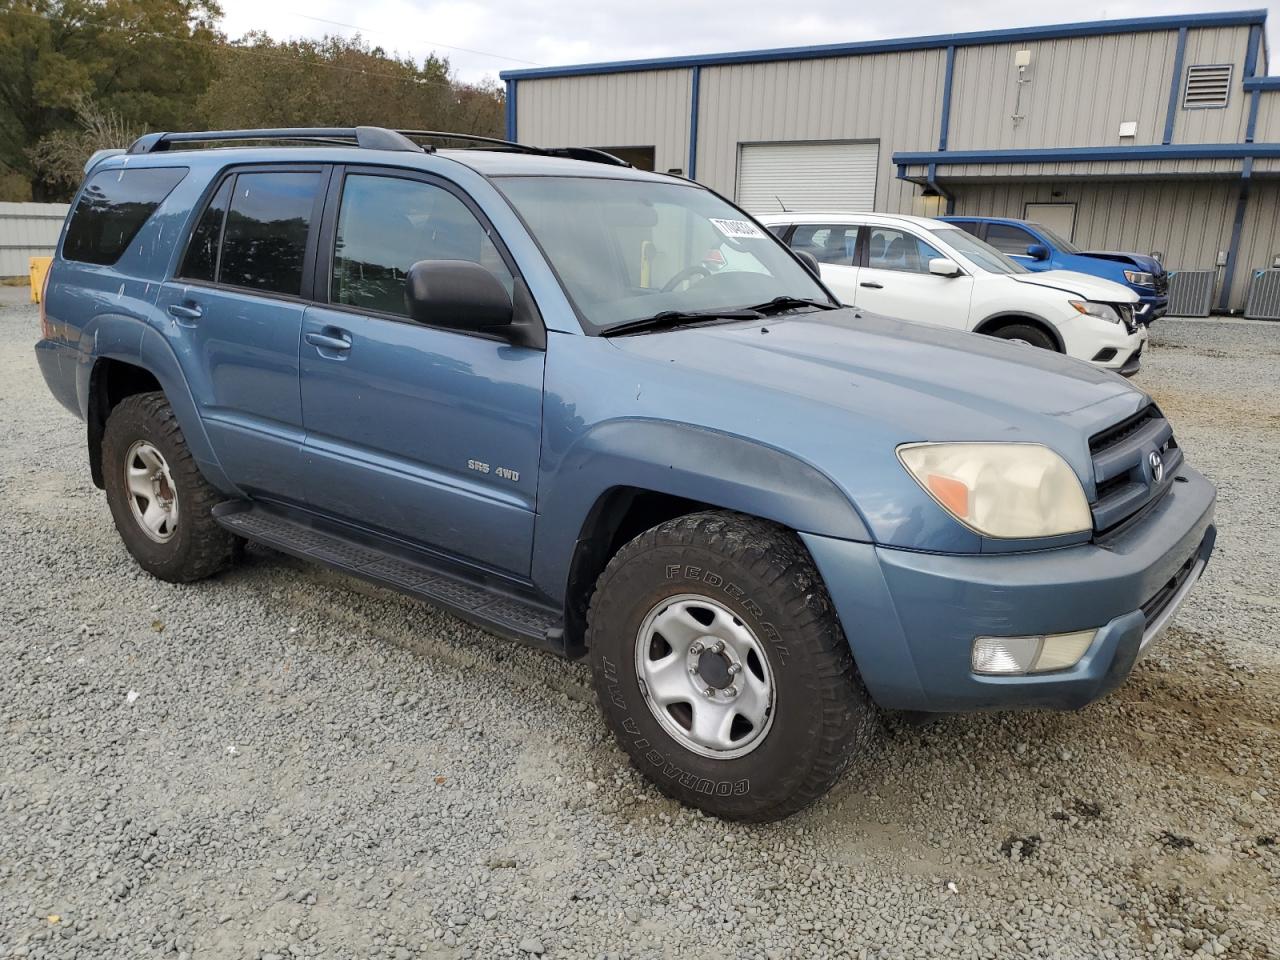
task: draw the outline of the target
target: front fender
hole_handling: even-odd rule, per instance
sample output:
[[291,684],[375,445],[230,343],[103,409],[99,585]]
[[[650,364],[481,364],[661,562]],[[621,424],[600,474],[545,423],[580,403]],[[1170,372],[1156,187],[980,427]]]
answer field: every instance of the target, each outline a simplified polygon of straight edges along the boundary
[[797,531],[821,533],[830,537],[867,542],[872,539],[863,518],[842,491],[824,473],[786,453],[744,437],[668,421],[629,418],[605,421],[584,433],[558,463],[552,475],[542,477],[532,568],[533,582],[555,600],[564,600],[573,550],[584,520],[596,502],[611,489],[624,486],[679,497],[771,520]]

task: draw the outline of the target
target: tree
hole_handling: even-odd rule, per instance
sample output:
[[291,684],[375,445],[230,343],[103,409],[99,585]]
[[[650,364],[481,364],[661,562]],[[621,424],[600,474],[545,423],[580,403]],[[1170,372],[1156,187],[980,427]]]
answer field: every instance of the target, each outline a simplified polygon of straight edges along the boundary
[[87,103],[128,125],[170,129],[186,129],[203,122],[191,112],[213,75],[215,48],[223,39],[215,28],[222,11],[215,0],[7,0],[0,9],[0,166],[31,179],[34,200],[66,198],[67,188],[38,170],[31,151],[52,135],[77,129],[77,113]]
[[72,192],[83,177],[83,168],[89,157],[97,150],[128,147],[146,128],[129,125],[116,111],[103,109],[98,105],[84,98],[76,107],[77,130],[58,130],[44,138],[28,150],[38,180],[68,194]]
[[358,36],[349,39],[337,36],[279,42],[262,33],[253,33],[220,49],[218,76],[204,96],[200,110],[214,128],[377,125],[403,129],[441,129],[500,136],[503,99],[498,85],[472,86],[455,82],[447,59],[431,55],[422,64],[368,45]]

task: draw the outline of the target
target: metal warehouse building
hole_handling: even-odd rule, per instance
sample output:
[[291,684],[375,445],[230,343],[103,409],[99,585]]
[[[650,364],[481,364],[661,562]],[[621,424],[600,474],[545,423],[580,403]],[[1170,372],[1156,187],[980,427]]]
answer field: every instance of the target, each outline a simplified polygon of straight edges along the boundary
[[599,146],[649,169],[681,172],[733,198],[753,213],[817,208],[926,214],[978,214],[1042,220],[1084,248],[1160,252],[1169,270],[1202,272],[1216,308],[1237,310],[1280,274],[1257,275],[1280,257],[1280,77],[1268,77],[1264,10],[1104,21],[949,35],[505,72],[508,137],[530,143]]

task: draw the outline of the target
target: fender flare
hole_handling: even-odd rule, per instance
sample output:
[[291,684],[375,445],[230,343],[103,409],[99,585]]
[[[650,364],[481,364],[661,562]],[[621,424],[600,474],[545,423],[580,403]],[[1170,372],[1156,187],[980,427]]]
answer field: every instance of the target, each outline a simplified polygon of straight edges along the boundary
[[738,435],[666,421],[639,419],[609,420],[589,430],[544,477],[540,494],[531,573],[534,583],[556,602],[566,599],[571,563],[577,541],[590,532],[583,529],[599,501],[618,488],[631,488],[677,497],[771,520],[798,532],[812,532],[835,538],[868,542],[872,539],[866,523],[851,500],[825,473],[788,453]]
[[974,333],[987,334],[987,329],[998,325],[1003,320],[1017,320],[1030,321],[1036,326],[1042,328],[1055,344],[1057,352],[1065,354],[1065,344],[1058,330],[1052,323],[1041,316],[1026,310],[1006,310],[989,315],[973,328]]
[[93,400],[95,370],[100,360],[114,360],[146,370],[157,380],[173,410],[192,455],[205,478],[220,491],[235,496],[244,496],[225,474],[208,435],[178,358],[165,338],[147,323],[132,317],[111,314],[99,316],[84,329],[77,380],[77,396],[89,430],[93,430],[90,407]]

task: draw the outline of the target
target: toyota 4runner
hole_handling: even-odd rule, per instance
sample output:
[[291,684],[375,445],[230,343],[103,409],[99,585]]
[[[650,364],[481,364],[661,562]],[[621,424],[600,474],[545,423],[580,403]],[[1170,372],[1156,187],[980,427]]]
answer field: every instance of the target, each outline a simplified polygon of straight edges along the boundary
[[1044,350],[840,308],[811,263],[713,191],[677,177],[642,172],[600,152],[481,141],[479,149],[434,149],[440,135],[359,128],[154,134],[91,160],[47,277],[37,358],[53,395],[87,424],[88,466],[127,549],[147,572],[178,583],[210,576],[232,562],[247,539],[430,601],[490,630],[572,657],[589,656],[605,719],[634,763],[666,793],[726,819],[779,819],[821,796],[876,735],[878,708],[932,712],[1083,705],[1121,683],[1197,582],[1213,548],[1215,488],[1185,461],[1170,425],[1149,396],[1113,374]]

